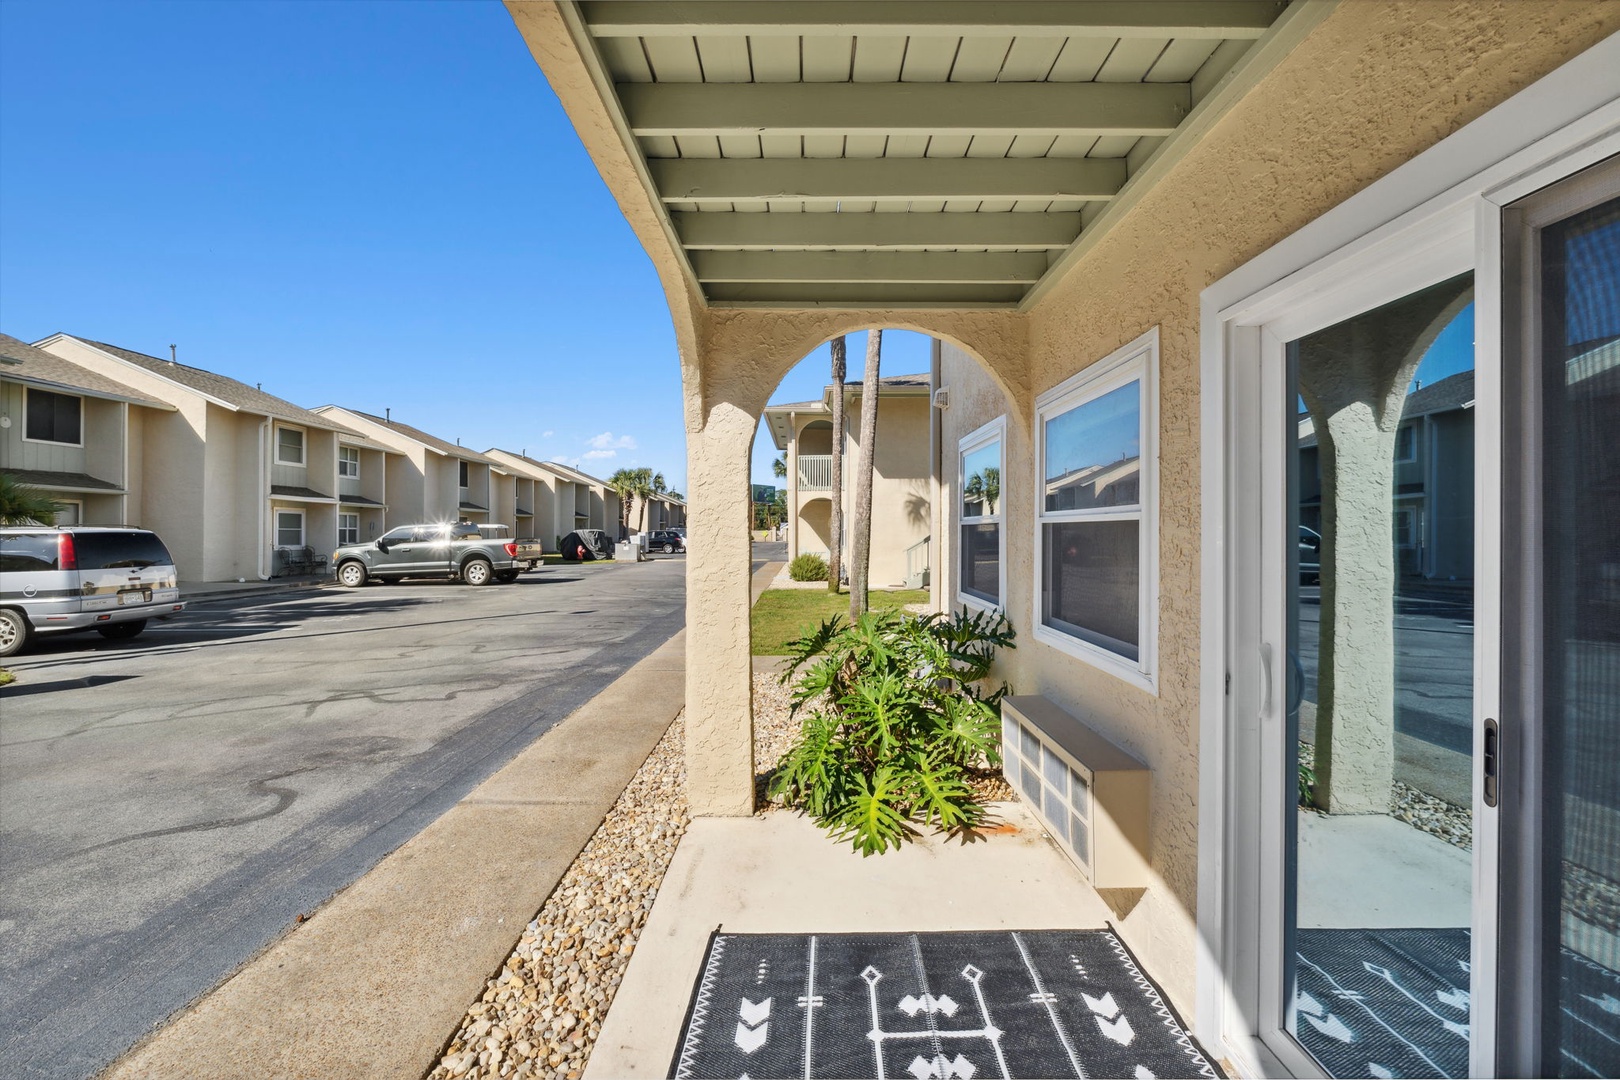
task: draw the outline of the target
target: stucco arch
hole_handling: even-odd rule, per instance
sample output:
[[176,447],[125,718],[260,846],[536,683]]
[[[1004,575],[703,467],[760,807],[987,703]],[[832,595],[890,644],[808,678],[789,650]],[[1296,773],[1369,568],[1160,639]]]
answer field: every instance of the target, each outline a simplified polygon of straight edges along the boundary
[[716,408],[728,403],[761,416],[771,394],[795,365],[822,344],[838,336],[870,329],[901,329],[919,332],[951,343],[976,360],[1022,412],[1028,384],[1028,324],[1026,316],[1010,311],[913,311],[709,309],[699,329],[696,364],[682,365],[687,374],[688,431],[702,431],[713,419]]

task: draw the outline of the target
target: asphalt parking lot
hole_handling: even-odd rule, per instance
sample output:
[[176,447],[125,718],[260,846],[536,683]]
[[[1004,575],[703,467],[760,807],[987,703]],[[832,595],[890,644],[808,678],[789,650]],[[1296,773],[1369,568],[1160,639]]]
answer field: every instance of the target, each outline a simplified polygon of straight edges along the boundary
[[11,1076],[83,1077],[93,1074],[169,1015],[188,1004],[426,825],[485,777],[681,628],[684,618],[684,557],[646,563],[544,568],[511,585],[480,588],[435,582],[283,592],[260,598],[202,603],[131,642],[108,642],[95,635],[58,638],[8,662],[20,681],[0,691],[0,1058]]

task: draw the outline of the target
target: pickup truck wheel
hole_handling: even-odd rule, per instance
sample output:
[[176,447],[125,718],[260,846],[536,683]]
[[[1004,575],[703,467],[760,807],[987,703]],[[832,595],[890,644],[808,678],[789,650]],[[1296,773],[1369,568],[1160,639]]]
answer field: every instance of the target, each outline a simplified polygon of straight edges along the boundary
[[358,588],[365,584],[368,576],[365,567],[360,562],[351,560],[343,563],[338,567],[337,576],[339,583],[348,588]]
[[517,581],[519,576],[519,572],[515,570],[503,570],[495,573],[495,579],[498,583],[507,584]]
[[141,619],[109,624],[97,628],[98,632],[105,638],[112,640],[124,640],[136,637],[144,630],[147,620]]
[[10,608],[0,608],[0,657],[7,657],[20,652],[28,645],[32,632],[31,624],[22,613]]
[[464,564],[461,573],[462,580],[468,585],[477,586],[486,586],[494,579],[494,573],[492,565],[488,560],[481,558],[473,558]]

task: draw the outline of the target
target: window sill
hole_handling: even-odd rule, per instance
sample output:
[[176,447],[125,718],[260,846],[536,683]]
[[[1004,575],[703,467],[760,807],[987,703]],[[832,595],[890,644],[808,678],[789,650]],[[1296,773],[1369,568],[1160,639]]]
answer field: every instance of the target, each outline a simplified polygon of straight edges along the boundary
[[1144,670],[1136,663],[1041,624],[1036,624],[1033,634],[1035,640],[1110,674],[1155,697],[1158,693],[1155,673]]

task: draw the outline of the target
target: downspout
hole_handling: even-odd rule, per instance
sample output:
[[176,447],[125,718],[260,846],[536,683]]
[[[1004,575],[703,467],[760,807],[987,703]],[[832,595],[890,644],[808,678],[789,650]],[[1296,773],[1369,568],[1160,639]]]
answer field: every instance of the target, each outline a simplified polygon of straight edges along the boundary
[[930,604],[935,612],[945,609],[941,602],[945,540],[941,527],[943,510],[941,502],[942,450],[943,443],[942,414],[937,405],[937,393],[941,384],[941,352],[939,338],[931,341],[928,410],[930,425],[930,533],[932,540],[929,548]]
[[124,492],[120,500],[121,504],[120,525],[130,525],[129,488],[130,469],[129,456],[130,443],[129,426],[129,401],[121,402],[120,418],[122,427],[121,434],[121,459],[122,467],[121,484]]
[[269,555],[270,539],[268,516],[270,500],[270,469],[267,448],[271,418],[267,416],[261,423],[258,443],[259,465],[258,469],[261,488],[261,498],[259,502],[258,542],[256,556],[257,576],[260,581],[270,581]]

